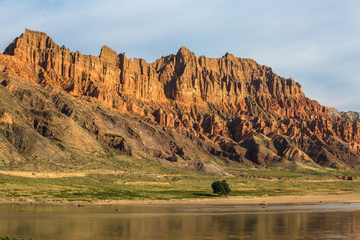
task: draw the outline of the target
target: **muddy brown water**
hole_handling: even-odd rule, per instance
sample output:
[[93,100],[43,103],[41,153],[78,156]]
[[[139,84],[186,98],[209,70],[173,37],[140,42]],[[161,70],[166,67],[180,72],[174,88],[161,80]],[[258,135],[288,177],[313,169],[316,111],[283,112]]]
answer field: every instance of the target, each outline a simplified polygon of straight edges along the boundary
[[345,239],[360,240],[360,203],[345,204],[340,202],[331,204],[301,205],[284,206],[274,205],[263,207],[259,206],[221,205],[147,205],[125,206],[89,206],[81,207],[70,205],[0,205],[0,235],[38,239],[70,239],[74,240],[87,239],[107,240],[118,239],[179,239],[183,240],[214,239]]

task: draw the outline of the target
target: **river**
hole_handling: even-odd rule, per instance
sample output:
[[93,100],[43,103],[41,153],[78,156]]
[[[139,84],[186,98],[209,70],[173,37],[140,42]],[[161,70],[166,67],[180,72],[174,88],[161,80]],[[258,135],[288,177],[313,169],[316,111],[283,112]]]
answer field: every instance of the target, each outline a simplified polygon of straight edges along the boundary
[[147,205],[89,206],[81,207],[70,205],[0,205],[0,236],[6,235],[26,238],[56,240],[69,239],[73,240],[88,239],[96,240],[131,239],[181,240],[218,239],[313,239],[343,239],[360,240],[360,203],[349,204],[339,203],[332,204],[300,205],[269,205],[265,207],[257,206],[231,205]]

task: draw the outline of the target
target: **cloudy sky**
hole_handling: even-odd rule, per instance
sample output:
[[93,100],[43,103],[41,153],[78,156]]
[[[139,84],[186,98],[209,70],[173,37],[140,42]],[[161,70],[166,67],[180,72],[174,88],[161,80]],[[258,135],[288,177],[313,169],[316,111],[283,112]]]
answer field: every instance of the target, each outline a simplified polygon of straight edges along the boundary
[[21,35],[26,28],[45,32],[59,45],[64,45],[71,50],[98,56],[103,45],[107,45],[119,53],[125,52],[127,57],[143,58],[150,63],[163,56],[176,53],[181,46],[185,46],[197,55],[218,58],[229,52],[240,58],[252,58],[260,64],[272,67],[275,73],[286,78],[291,77],[301,84],[306,95],[323,105],[336,108],[343,111],[351,110],[360,112],[360,0],[304,0],[300,1],[282,0],[179,0],[175,1],[163,0],[111,0],[107,1],[91,0],[86,1],[68,0],[59,1],[55,0],[0,0],[0,51],[4,50],[13,39]]

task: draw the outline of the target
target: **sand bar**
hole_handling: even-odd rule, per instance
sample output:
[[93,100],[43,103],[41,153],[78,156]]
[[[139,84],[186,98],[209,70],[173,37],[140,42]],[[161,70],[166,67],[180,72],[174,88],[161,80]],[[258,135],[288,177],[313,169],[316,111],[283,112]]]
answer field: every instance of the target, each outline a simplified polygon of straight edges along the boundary
[[194,205],[204,204],[211,205],[294,205],[313,204],[336,203],[360,203],[360,193],[353,193],[349,194],[342,194],[338,195],[334,194],[324,195],[303,195],[281,196],[273,196],[253,197],[241,196],[227,197],[229,198],[222,197],[203,199],[185,199],[163,200],[110,200],[95,202],[66,202],[68,201],[56,202],[18,201],[0,201],[0,205],[7,204],[16,204],[20,205],[27,204],[56,205],[77,205],[81,206],[102,205],[147,205],[145,204],[160,205],[185,204]]

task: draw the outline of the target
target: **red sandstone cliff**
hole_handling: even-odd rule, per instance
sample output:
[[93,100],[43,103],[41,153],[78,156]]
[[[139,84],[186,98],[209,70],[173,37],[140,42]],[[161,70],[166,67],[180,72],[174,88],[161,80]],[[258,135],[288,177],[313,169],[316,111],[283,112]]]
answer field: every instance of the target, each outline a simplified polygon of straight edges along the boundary
[[[124,54],[118,54],[107,46],[102,47],[99,57],[83,55],[78,52],[70,52],[67,48],[56,45],[53,40],[44,33],[27,30],[21,36],[13,41],[0,57],[0,70],[4,76],[17,76],[45,87],[54,87],[79,99],[90,97],[108,106],[112,111],[140,119],[152,128],[171,133],[172,137],[156,144],[146,140],[146,134],[137,134],[137,141],[120,131],[115,134],[101,124],[97,125],[95,130],[84,129],[95,136],[100,143],[130,153],[126,141],[136,149],[141,149],[153,156],[175,162],[179,158],[185,161],[196,160],[189,147],[182,144],[174,137],[175,133],[187,139],[198,143],[204,156],[211,155],[249,165],[254,164],[265,165],[289,162],[308,165],[321,165],[342,168],[359,166],[360,140],[359,123],[343,117],[330,115],[327,108],[307,98],[301,89],[300,84],[291,79],[285,79],[275,74],[270,67],[260,65],[250,59],[238,58],[228,53],[221,58],[196,57],[194,53],[184,47],[180,48],[176,55],[169,55],[149,64],[143,59],[127,59]],[[1,84],[11,90],[10,79],[5,77]],[[134,132],[145,127],[141,124],[134,127]]]

